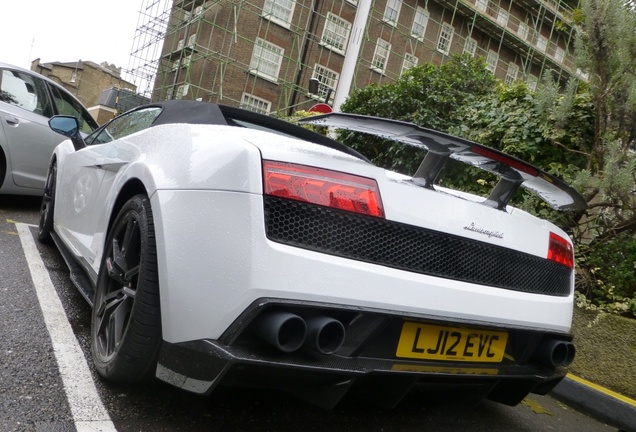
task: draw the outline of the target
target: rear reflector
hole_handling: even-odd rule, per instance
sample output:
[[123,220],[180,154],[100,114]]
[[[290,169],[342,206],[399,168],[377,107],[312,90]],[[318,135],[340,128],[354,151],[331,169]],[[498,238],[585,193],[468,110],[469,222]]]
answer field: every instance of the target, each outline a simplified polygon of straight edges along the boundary
[[270,161],[263,161],[264,189],[265,194],[316,204],[347,211],[378,217],[385,217],[376,181],[369,178],[308,166]]
[[570,268],[574,268],[574,257],[572,245],[565,239],[554,233],[550,232],[550,238],[548,254],[548,259],[555,262],[562,264]]

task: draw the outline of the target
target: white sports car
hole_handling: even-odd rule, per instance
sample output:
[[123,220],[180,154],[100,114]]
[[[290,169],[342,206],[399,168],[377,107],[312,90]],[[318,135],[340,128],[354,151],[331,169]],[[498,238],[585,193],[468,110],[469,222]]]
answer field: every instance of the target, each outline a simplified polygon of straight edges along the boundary
[[[141,107],[119,116],[83,140],[73,117],[54,117],[50,127],[70,138],[57,147],[51,159],[38,234],[41,241],[54,240],[71,270],[72,280],[92,306],[92,350],[97,371],[108,380],[131,382],[154,377],[198,394],[208,394],[219,384],[276,387],[324,407],[332,407],[352,388],[382,406],[395,406],[415,384],[482,389],[481,397],[513,405],[530,393],[546,394],[562,379],[575,354],[570,332],[573,305],[574,261],[571,240],[559,227],[507,205],[519,185],[532,190],[557,209],[584,209],[584,199],[560,180],[522,161],[476,143],[398,121],[338,113],[309,118],[304,122],[370,133],[429,150],[412,178],[379,168],[351,148],[301,127],[237,108],[192,101],[168,101]],[[449,157],[500,175],[501,180],[487,199],[438,187],[434,182]]]

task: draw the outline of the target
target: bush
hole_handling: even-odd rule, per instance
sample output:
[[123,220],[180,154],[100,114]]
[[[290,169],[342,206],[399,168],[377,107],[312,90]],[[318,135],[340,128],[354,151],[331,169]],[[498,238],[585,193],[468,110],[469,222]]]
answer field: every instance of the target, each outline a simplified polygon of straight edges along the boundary
[[579,266],[577,288],[588,300],[588,305],[602,310],[627,316],[636,317],[636,239],[630,234],[624,233],[600,242],[593,242],[588,245],[579,246],[577,262]]

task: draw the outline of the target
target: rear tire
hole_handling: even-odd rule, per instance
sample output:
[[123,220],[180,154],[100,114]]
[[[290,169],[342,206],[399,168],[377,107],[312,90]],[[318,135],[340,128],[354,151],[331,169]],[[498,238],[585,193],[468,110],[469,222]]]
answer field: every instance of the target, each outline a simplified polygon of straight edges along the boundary
[[51,234],[53,230],[54,205],[55,199],[56,177],[57,173],[56,166],[56,162],[52,161],[49,167],[43,196],[40,208],[40,215],[37,238],[41,243],[50,243],[52,240]]
[[159,288],[153,219],[149,199],[141,194],[130,199],[122,208],[109,231],[97,281],[92,316],[91,340],[94,363],[99,374],[106,379],[123,383],[132,383],[153,378],[155,373],[159,348],[161,343],[161,326]]

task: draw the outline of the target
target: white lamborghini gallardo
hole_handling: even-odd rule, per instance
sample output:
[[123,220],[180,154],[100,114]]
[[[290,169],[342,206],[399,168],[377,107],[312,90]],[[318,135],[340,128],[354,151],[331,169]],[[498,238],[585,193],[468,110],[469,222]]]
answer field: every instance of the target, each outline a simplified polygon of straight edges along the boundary
[[[533,191],[556,209],[583,210],[585,201],[565,183],[522,161],[476,143],[399,121],[336,113],[309,118],[304,122],[369,133],[428,150],[416,174],[407,176],[379,168],[351,148],[304,128],[237,108],[192,101],[169,101],[141,107],[119,116],[83,140],[72,117],[54,117],[50,127],[70,138],[57,147],[51,159],[38,234],[41,241],[53,240],[70,266],[72,279],[92,307],[92,351],[97,370],[107,380],[132,382],[154,377],[195,393],[208,394],[219,384],[279,387],[324,407],[332,407],[353,387],[383,406],[393,406],[416,384],[480,387],[482,396],[506,404],[518,404],[528,393],[547,394],[562,378],[575,353],[570,332],[574,291],[573,248],[567,234],[554,225],[508,205],[519,185]],[[449,157],[497,174],[501,181],[486,198],[438,187],[435,180]]]

